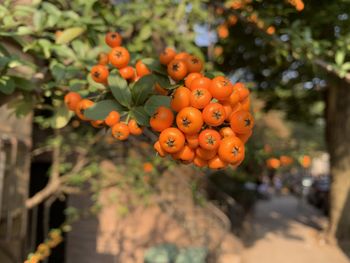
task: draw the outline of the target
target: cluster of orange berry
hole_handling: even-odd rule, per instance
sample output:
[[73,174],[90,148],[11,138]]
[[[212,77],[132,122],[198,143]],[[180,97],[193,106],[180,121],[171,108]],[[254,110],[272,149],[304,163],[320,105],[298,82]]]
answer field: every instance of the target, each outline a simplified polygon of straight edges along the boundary
[[266,166],[270,169],[276,170],[277,169],[281,167],[286,167],[291,165],[292,163],[293,165],[294,160],[292,157],[284,155],[281,155],[279,158],[273,157],[266,160]]
[[[230,164],[237,167],[243,160],[245,153],[245,144],[251,135],[254,124],[253,118],[249,111],[250,105],[249,90],[241,83],[232,84],[229,79],[219,75],[210,79],[203,74],[203,62],[197,57],[186,52],[177,53],[173,48],[166,48],[159,56],[159,63],[167,68],[161,73],[168,78],[172,86],[168,91],[157,84],[153,87],[158,94],[172,97],[169,107],[165,105],[157,108],[149,120],[149,125],[153,131],[160,133],[159,139],[154,146],[159,155],[163,157],[168,154],[174,158],[185,163],[193,163],[200,167],[208,167],[214,169],[223,168]],[[129,65],[130,55],[127,49],[121,46],[122,39],[118,33],[107,33],[105,42],[112,48],[109,54],[100,54],[99,64],[92,67],[90,74],[94,81],[107,85],[109,73],[108,63],[117,68],[121,77],[130,82],[134,82],[146,75],[153,73],[141,60],[137,62],[135,68]],[[82,99],[78,93],[70,92],[65,97],[65,103],[70,110],[74,111],[79,118],[90,122],[95,127],[111,126],[112,135],[119,140],[126,140],[130,134],[137,135],[142,134],[142,129],[135,120],[120,121],[121,117],[119,113],[115,111],[110,112],[104,120],[91,121],[84,115],[85,110],[93,106],[94,102],[88,99]]]
[[111,111],[105,119],[106,120],[90,120],[84,116],[84,111],[94,105],[93,101],[89,99],[83,99],[78,92],[70,92],[65,95],[64,101],[69,110],[74,111],[79,118],[84,121],[89,121],[93,127],[97,128],[101,128],[106,126],[111,127],[112,131],[112,135],[119,140],[126,140],[130,134],[138,136],[142,134],[143,130],[137,123],[133,118],[129,120],[124,122],[120,122],[121,118],[120,114],[116,111]]
[[[108,63],[117,68],[121,77],[130,82],[134,82],[142,77],[151,73],[145,64],[140,60],[136,63],[135,68],[129,65],[130,60],[130,56],[129,52],[126,48],[121,46],[122,42],[122,38],[119,33],[115,32],[106,33],[105,41],[107,45],[111,47],[109,54],[104,53],[100,53],[99,57],[98,64],[92,67],[90,73],[93,80],[98,83],[108,85],[109,70]],[[74,111],[79,118],[84,121],[90,121],[91,125],[96,128],[111,127],[113,136],[119,140],[126,140],[130,134],[138,136],[142,134],[142,129],[134,119],[124,121],[120,121],[122,116],[116,111],[111,111],[107,117],[103,120],[90,120],[84,115],[84,111],[94,105],[93,101],[89,99],[83,99],[78,92],[68,92],[64,99],[65,103],[69,110]]]
[[[184,52],[176,54],[174,50],[167,48],[160,56],[160,63],[167,65],[169,77],[177,81],[184,80],[184,84],[176,89],[173,93],[170,105],[171,109],[163,106],[159,107],[150,119],[150,125],[153,130],[160,133],[159,138],[153,146],[160,156],[171,155],[173,159],[179,160],[185,163],[193,163],[199,167],[208,167],[214,169],[224,168],[228,165],[238,166],[243,161],[245,154],[245,143],[251,135],[254,124],[253,118],[249,111],[250,105],[249,90],[241,83],[232,84],[226,77],[218,76],[211,79],[200,73],[203,63],[196,58],[193,62],[199,66],[189,67],[189,71],[183,70],[193,56]],[[188,75],[180,72],[191,72]]]
[[38,263],[51,255],[51,249],[55,247],[62,242],[63,239],[61,230],[56,229],[49,231],[49,237],[45,242],[38,245],[36,251],[28,257],[28,259],[23,263]]
[[304,2],[301,0],[288,0],[289,3],[294,6],[297,11],[302,11],[304,8]]

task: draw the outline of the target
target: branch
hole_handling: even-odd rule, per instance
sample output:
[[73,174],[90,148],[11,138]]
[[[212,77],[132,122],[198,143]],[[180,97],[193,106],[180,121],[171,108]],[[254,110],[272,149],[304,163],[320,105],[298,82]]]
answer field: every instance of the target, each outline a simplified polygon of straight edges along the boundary
[[60,180],[58,180],[47,184],[42,190],[38,192],[32,197],[26,200],[25,204],[25,208],[30,209],[38,205],[46,199],[52,195],[57,192],[60,186],[61,185]]

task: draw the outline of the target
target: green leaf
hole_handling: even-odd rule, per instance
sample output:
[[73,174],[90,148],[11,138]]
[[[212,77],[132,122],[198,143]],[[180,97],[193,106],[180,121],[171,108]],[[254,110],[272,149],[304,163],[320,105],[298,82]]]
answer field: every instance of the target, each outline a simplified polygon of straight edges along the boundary
[[342,50],[338,50],[335,55],[335,61],[337,65],[339,65],[343,64],[345,57],[345,52]]
[[346,72],[350,70],[350,62],[345,62],[347,63],[344,63],[341,67],[342,70],[346,71]]
[[152,93],[153,95],[154,86],[156,82],[156,77],[152,74],[143,77],[136,82],[132,88],[132,98],[135,105],[140,105],[144,103],[149,97]]
[[140,125],[149,127],[149,123],[150,117],[143,106],[139,106],[134,108],[131,110],[131,115],[135,118],[136,122]]
[[13,79],[8,76],[4,76],[0,78],[0,92],[1,92],[8,95],[14,92],[15,88],[15,83]]
[[69,86],[71,91],[75,91],[75,92],[79,91],[84,88],[87,83],[87,81],[85,80],[75,79],[73,79],[69,81]]
[[63,31],[61,35],[56,39],[56,43],[59,44],[66,44],[70,42],[74,39],[81,35],[83,32],[84,34],[85,29],[81,27],[71,27],[73,28],[69,28]]
[[140,31],[139,36],[140,39],[143,40],[147,40],[149,37],[150,39],[150,37],[152,33],[152,29],[150,25],[149,24],[145,24],[147,25],[144,25]]
[[45,58],[49,58],[51,55],[51,51],[50,51],[52,44],[51,42],[46,39],[40,39],[39,41],[38,39],[38,44],[41,46],[44,53]]
[[27,26],[19,26],[17,29],[17,35],[28,35],[32,33],[33,32],[31,28]]
[[127,110],[127,109],[114,100],[105,100],[97,102],[93,105],[93,106],[85,110],[84,115],[88,118],[92,120],[104,120],[108,115],[111,111],[116,111],[120,113],[121,113]]
[[106,88],[103,84],[95,82],[92,78],[90,73],[89,75],[88,73],[87,80],[87,81],[89,85],[89,90],[95,90],[93,91],[100,90],[105,90]]
[[147,67],[155,73],[156,73],[167,76],[167,72],[166,67],[165,67],[161,64],[160,64],[159,60],[157,60],[153,58],[145,58],[141,60]]
[[34,90],[36,86],[35,85],[33,82],[27,79],[18,77],[17,76],[15,77],[16,76],[12,77],[14,81],[17,88],[22,90],[29,91]]
[[59,129],[65,127],[68,123],[73,115],[73,113],[67,109],[68,108],[64,105],[60,106],[62,107],[57,108],[51,120],[51,127],[55,129]]
[[163,106],[170,108],[170,105],[171,97],[167,96],[155,95],[153,96],[151,96],[147,101],[144,106],[145,110],[149,116],[152,116],[158,107]]
[[177,87],[177,85],[172,85],[170,82],[169,78],[166,76],[160,75],[156,75],[156,83],[158,83],[161,87],[169,90],[173,89]]
[[111,90],[113,95],[118,102],[122,105],[126,107],[130,107],[131,103],[131,93],[128,86],[127,81],[124,79],[118,74],[110,74],[108,78],[108,85]]
[[44,12],[40,10],[36,10],[33,17],[33,24],[36,31],[41,31],[43,28],[45,24],[46,17]]

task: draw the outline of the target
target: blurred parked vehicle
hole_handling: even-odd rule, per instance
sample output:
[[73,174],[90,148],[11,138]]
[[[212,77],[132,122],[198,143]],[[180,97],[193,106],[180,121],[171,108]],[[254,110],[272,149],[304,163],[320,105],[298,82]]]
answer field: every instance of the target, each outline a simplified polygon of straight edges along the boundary
[[329,213],[329,209],[330,201],[329,203],[330,181],[330,177],[328,176],[322,176],[324,177],[317,178],[313,183],[308,194],[307,198],[308,202],[321,210],[327,215]]

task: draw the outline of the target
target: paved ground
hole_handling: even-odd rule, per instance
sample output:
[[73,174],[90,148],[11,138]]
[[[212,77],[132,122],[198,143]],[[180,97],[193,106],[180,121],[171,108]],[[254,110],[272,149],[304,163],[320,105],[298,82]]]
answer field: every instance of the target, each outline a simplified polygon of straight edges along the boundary
[[324,217],[320,216],[319,212],[306,204],[301,204],[297,199],[292,196],[284,196],[280,197],[275,197],[268,201],[262,201],[258,203],[253,221],[253,227],[246,241],[246,248],[243,255],[243,263],[349,263],[350,261],[339,248],[327,245],[320,237],[320,231],[325,227],[326,221]]

